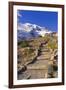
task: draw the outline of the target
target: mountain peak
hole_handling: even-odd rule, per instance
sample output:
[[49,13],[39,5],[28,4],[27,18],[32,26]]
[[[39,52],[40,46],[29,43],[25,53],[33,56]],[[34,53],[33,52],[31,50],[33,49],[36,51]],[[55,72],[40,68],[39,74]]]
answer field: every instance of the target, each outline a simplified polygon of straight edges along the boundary
[[29,23],[24,23],[25,26],[31,26],[33,24]]
[[19,38],[23,39],[36,37],[41,36],[45,36],[45,34],[49,34],[53,32],[49,30],[44,27],[39,26],[39,25],[28,23],[23,23],[25,24],[19,23],[17,29],[18,29],[18,33],[17,33]]

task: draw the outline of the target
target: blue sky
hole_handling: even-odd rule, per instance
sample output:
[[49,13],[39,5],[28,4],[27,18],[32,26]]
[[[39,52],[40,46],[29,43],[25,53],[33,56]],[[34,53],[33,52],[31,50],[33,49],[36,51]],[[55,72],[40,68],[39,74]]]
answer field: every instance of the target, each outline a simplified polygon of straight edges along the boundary
[[36,11],[22,10],[18,10],[17,12],[18,18],[17,16],[18,20],[18,23],[27,23],[36,24],[40,26],[45,27],[52,31],[56,31],[57,33],[58,25],[58,13],[56,12],[42,11]]

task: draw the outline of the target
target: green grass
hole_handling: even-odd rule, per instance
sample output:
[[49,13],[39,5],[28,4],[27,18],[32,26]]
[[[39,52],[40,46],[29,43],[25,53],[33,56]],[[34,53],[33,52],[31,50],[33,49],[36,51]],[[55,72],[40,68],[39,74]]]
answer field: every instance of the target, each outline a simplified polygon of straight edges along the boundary
[[18,46],[24,47],[28,47],[29,46],[29,42],[27,41],[20,41],[19,43],[18,41]]
[[48,42],[48,47],[52,49],[53,50],[58,48],[57,39],[58,38],[51,38],[51,36]]

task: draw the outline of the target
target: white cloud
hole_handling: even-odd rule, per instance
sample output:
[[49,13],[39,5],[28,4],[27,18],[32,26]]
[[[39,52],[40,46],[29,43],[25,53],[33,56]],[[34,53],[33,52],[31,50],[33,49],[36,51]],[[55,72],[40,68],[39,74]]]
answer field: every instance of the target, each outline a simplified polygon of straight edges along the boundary
[[17,25],[17,30],[22,30],[23,26],[23,24],[19,23]]
[[22,14],[19,13],[19,10],[17,13],[17,16],[22,17]]
[[18,23],[17,28],[17,30],[23,30],[27,32],[30,32],[32,29],[32,27],[28,26],[32,24],[28,23],[24,23],[26,24]]

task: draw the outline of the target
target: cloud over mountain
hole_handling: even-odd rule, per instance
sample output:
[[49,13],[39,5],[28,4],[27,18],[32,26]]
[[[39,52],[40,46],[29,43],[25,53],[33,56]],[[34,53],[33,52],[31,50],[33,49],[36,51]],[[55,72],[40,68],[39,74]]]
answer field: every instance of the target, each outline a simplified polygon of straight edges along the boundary
[[21,24],[23,23],[18,23],[17,28],[17,36],[18,40],[27,39],[33,38],[41,36],[45,36],[45,34],[48,34],[52,33],[52,32],[44,27],[39,26],[35,24],[27,23]]

